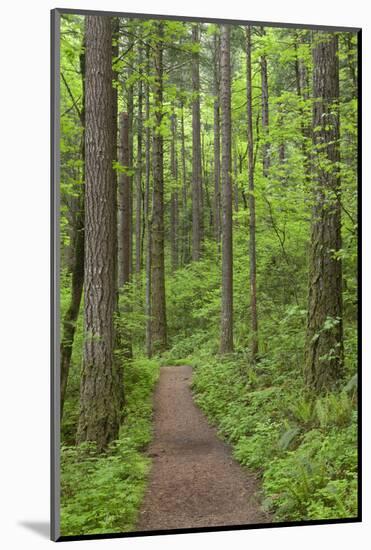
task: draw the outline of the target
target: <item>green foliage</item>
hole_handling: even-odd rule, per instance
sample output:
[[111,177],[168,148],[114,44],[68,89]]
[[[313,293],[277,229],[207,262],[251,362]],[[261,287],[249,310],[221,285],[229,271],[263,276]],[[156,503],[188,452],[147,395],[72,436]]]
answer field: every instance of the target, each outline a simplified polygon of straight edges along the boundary
[[258,469],[266,466],[267,463],[274,458],[276,450],[276,444],[278,437],[278,425],[266,422],[259,422],[255,424],[253,435],[247,436],[243,436],[236,445],[234,455],[241,464]]
[[186,265],[184,268],[177,270],[173,277],[169,278],[166,290],[168,324],[169,328],[169,335],[174,357],[182,357],[190,355],[196,350],[205,345],[217,345],[218,331],[218,326],[215,326],[215,319],[218,315],[220,310],[220,283],[219,264],[215,262],[215,245],[210,245],[210,249],[205,251],[205,258],[198,262]]
[[[80,368],[82,360],[83,338],[83,318],[80,314],[77,320],[72,355],[72,359],[69,374],[66,399],[65,398],[63,419],[61,427],[61,439],[63,444],[74,445],[79,410],[78,406],[80,379]],[[65,312],[69,306],[70,298],[70,276],[64,271],[61,278],[61,318],[63,319]]]
[[312,430],[306,433],[300,446],[294,451],[289,451],[283,458],[275,458],[266,470],[263,479],[263,486],[268,498],[266,503],[271,509],[276,510],[276,519],[325,519],[347,517],[355,517],[357,513],[357,495],[356,472],[357,462],[356,439],[356,426],[354,422],[342,430],[331,428],[325,432],[318,429]]
[[77,447],[62,445],[61,452],[61,534],[66,535],[90,534],[120,532],[132,530],[136,519],[137,512],[143,496],[151,460],[143,455],[143,450],[150,441],[152,433],[151,420],[152,410],[151,397],[153,388],[158,376],[158,362],[144,359],[139,359],[125,365],[125,418],[120,431],[119,439],[113,443],[105,455],[97,455],[93,444],[84,444]]
[[[263,506],[273,514],[273,520],[286,520],[325,519],[343,517],[354,517],[357,513],[357,415],[355,405],[354,392],[344,390],[316,398],[303,392],[303,381],[301,376],[292,377],[289,367],[296,363],[294,358],[289,366],[271,368],[267,359],[252,369],[238,353],[228,359],[212,358],[207,355],[200,355],[197,363],[193,385],[197,403],[217,426],[221,435],[233,445],[234,455],[240,463],[261,473],[264,495]],[[261,377],[257,374],[261,369]]]
[[354,407],[354,401],[344,390],[343,392],[330,394],[324,397],[319,398],[316,400],[315,409],[316,417],[321,428],[328,428],[332,426],[347,426],[352,418]]
[[[150,86],[150,115],[142,125],[164,137],[164,177],[166,297],[169,349],[158,361],[126,360],[125,338],[131,340],[135,358],[143,352],[146,317],[144,313],[145,289],[144,271],[120,292],[116,327],[120,345],[114,357],[123,365],[126,403],[120,436],[105,455],[98,455],[90,443],[74,448],[76,430],[83,343],[82,314],[77,321],[62,428],[62,533],[68,535],[132,530],[146,483],[149,463],[143,452],[151,437],[151,395],[160,364],[193,364],[195,374],[193,383],[196,401],[232,447],[236,460],[260,474],[264,492],[264,505],[277,520],[318,519],[355,516],[357,505],[356,466],[357,310],[357,102],[351,70],[357,55],[355,36],[350,33],[339,33],[341,162],[331,165],[320,150],[316,159],[325,171],[341,170],[342,248],[331,252],[343,265],[343,280],[345,373],[338,390],[318,397],[306,390],[302,376],[306,323],[308,251],[312,197],[305,156],[313,157],[310,128],[313,108],[311,42],[313,36],[306,30],[253,28],[252,81],[255,199],[256,203],[257,287],[259,327],[259,360],[253,367],[250,363],[250,302],[248,282],[249,264],[248,248],[249,238],[246,88],[245,39],[241,27],[231,31],[232,61],[233,192],[239,203],[233,214],[234,353],[224,358],[218,357],[221,290],[221,254],[214,237],[213,218],[214,35],[220,31],[215,24],[201,25],[201,45],[192,44],[190,23],[163,20],[164,72],[162,105],[153,105],[153,88],[156,82],[152,59],[147,73],[146,63],[138,64],[138,45],[144,46],[150,36],[150,56],[159,40],[158,21],[124,20],[119,59],[113,60],[123,86],[117,84],[119,112],[127,110],[127,89],[132,85],[135,95],[139,81]],[[61,81],[61,235],[62,262],[61,285],[61,318],[69,306],[71,280],[68,258],[72,248],[74,217],[82,205],[83,177],[81,108],[83,90],[79,59],[83,51],[83,17],[70,15],[62,17],[61,48],[61,70],[70,88]],[[192,167],[192,102],[196,94],[200,96],[202,133],[203,240],[201,261],[190,262],[192,206],[190,187]],[[182,253],[182,264],[174,273],[171,268],[169,200],[177,190],[179,204],[178,243]],[[261,128],[261,55],[268,57],[269,132]],[[177,177],[172,174],[170,159],[171,114],[177,115]],[[194,53],[200,53],[201,92],[192,93],[190,63]],[[138,161],[135,143],[132,169],[113,162],[115,173],[135,176]],[[270,162],[268,178],[262,173],[262,145],[268,145]],[[308,81],[298,94],[296,69],[302,64]],[[328,317],[321,330],[330,330],[341,320]],[[138,36],[137,44],[124,55],[131,35]],[[138,100],[134,97],[134,135],[136,139]],[[182,162],[181,116],[184,122],[184,174]],[[334,193],[322,194],[328,206],[335,198]],[[161,124],[157,126],[155,114],[161,113]],[[183,180],[187,197],[183,205]]]

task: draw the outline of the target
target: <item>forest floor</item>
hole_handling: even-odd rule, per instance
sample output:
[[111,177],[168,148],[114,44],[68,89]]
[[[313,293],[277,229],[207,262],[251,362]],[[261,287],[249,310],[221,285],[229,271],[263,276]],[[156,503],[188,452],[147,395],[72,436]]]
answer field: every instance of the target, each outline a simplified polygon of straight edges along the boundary
[[231,448],[217,436],[216,430],[209,425],[204,415],[194,403],[191,392],[192,366],[170,366],[161,368],[159,381],[154,394],[154,438],[147,451],[153,462],[149,482],[136,527],[136,531],[178,529],[200,527],[266,523],[272,520],[260,507],[258,493],[260,488],[256,476],[240,466],[232,457]]

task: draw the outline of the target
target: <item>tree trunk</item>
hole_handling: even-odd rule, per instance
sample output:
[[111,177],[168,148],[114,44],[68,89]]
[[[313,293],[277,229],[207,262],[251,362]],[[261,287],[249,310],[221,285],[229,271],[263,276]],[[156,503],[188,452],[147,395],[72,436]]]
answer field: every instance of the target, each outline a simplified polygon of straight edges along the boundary
[[[121,169],[125,171],[120,173],[118,193],[119,235],[119,245],[118,249],[119,257],[119,286],[121,293],[125,293],[125,288],[130,281],[131,273],[131,235],[132,231],[131,216],[131,178],[127,172],[130,163],[129,142],[129,118],[127,113],[120,113],[120,153],[119,157]],[[119,334],[120,338],[119,345],[126,358],[132,358],[132,347],[130,331],[121,329]],[[130,309],[126,304],[121,313],[123,314],[128,313]]]
[[222,150],[222,164],[221,168],[222,182],[222,300],[220,346],[220,352],[223,354],[233,351],[233,257],[232,234],[232,193],[231,170],[231,79],[230,56],[230,27],[227,25],[221,25],[221,55],[220,62],[221,84],[220,98],[221,104]]
[[220,204],[220,89],[220,36],[215,32],[214,39],[214,117],[214,216],[215,238],[218,243],[220,243],[221,233]]
[[[305,112],[303,107],[300,107],[301,130],[302,134],[302,147],[304,170],[305,179],[308,186],[310,185],[311,175],[310,171],[311,155],[310,149],[311,127],[306,123],[305,116]],[[304,60],[298,56],[298,48],[300,44],[300,40],[298,36],[295,37],[295,49],[296,53],[295,62],[295,68],[297,92],[298,96],[304,100],[307,100],[309,96],[307,78],[308,80],[307,69]]]
[[[150,176],[151,168],[150,164],[151,146],[151,133],[150,128],[147,124],[145,132],[145,197],[144,206],[146,226],[147,227],[146,248],[146,279],[145,302],[146,328],[145,343],[146,341],[146,353],[149,358],[152,356],[152,322],[151,317],[152,313],[151,302],[152,264],[151,256],[152,240],[152,226],[150,212]],[[150,89],[149,82],[147,79],[145,90],[145,117],[147,121],[150,119]],[[147,43],[146,50],[146,61],[147,75],[150,75],[150,48]]]
[[85,222],[84,322],[84,351],[80,393],[80,411],[77,435],[77,442],[94,441],[101,452],[118,435],[120,408],[120,388],[118,387],[113,355],[115,339],[113,318],[115,307],[115,234],[116,228],[115,213],[115,194],[113,173],[112,90],[112,38],[111,21],[110,17],[86,16],[86,117],[85,140],[86,161]]
[[313,51],[313,93],[314,97],[313,112],[313,146],[314,204],[312,213],[309,267],[308,319],[307,326],[305,373],[307,385],[318,392],[332,388],[339,380],[343,372],[342,282],[342,264],[340,258],[334,256],[341,248],[341,218],[339,166],[340,158],[339,141],[340,137],[339,122],[339,78],[338,39],[336,35],[320,33],[316,33]]
[[[201,254],[201,234],[202,230],[201,221],[201,150],[200,123],[200,87],[199,64],[199,52],[192,53],[192,89],[193,93],[192,110],[192,257],[193,261],[199,261]],[[195,23],[192,27],[192,41],[194,45],[198,47],[200,43],[199,32],[199,25]]]
[[82,77],[82,110],[78,113],[83,130],[81,145],[82,175],[81,197],[79,197],[79,201],[78,210],[75,217],[72,275],[71,284],[71,300],[63,321],[63,334],[60,346],[60,367],[61,371],[60,390],[61,403],[60,404],[60,418],[62,419],[67,386],[73,348],[73,344],[76,330],[76,325],[80,309],[83,286],[84,274],[84,223],[85,179],[85,55],[84,49],[80,56],[80,69]]
[[353,93],[352,97],[358,97],[358,86],[357,63],[357,47],[355,43],[353,43],[354,37],[355,35],[352,33],[344,33],[344,38],[346,42],[347,58],[347,64],[353,86]]
[[[133,185],[133,145],[134,141],[133,136],[134,101],[134,88],[133,84],[129,84],[127,90],[128,137],[128,162],[129,172],[128,176],[129,182],[129,193],[130,191],[129,200],[129,221],[130,225],[129,242],[129,276],[131,277],[133,273],[133,259],[134,253],[133,238],[134,234],[133,221],[134,216]],[[129,48],[133,46],[135,29],[134,28],[134,21],[129,21],[129,25],[131,33],[129,40]],[[132,79],[133,70],[131,66],[129,66],[127,72],[128,80]]]
[[[136,229],[135,233],[136,237],[135,241],[136,247],[136,265],[135,267],[137,276],[139,276],[142,266],[142,258],[141,254],[142,250],[142,229],[141,225],[142,217],[142,203],[143,199],[142,182],[142,129],[143,125],[142,120],[143,92],[142,73],[140,68],[140,76],[138,84],[138,105],[137,128],[137,159],[136,182]],[[139,55],[139,67],[141,67],[142,59],[142,51],[140,48]]]
[[256,362],[258,351],[258,327],[257,304],[256,267],[256,237],[255,233],[256,229],[255,201],[254,190],[254,154],[253,133],[252,110],[252,78],[251,55],[251,27],[246,27],[246,48],[247,90],[247,121],[248,160],[249,213],[250,214],[249,225],[249,259],[250,297],[251,319],[251,353],[252,363]]
[[153,187],[152,230],[152,342],[153,352],[159,353],[165,350],[167,345],[166,310],[165,293],[164,258],[164,207],[163,203],[164,197],[163,164],[163,137],[161,132],[163,101],[163,23],[158,21],[157,26],[156,44],[154,48],[154,65],[155,71],[154,94],[155,126],[153,138]]
[[188,197],[187,188],[186,156],[185,147],[185,140],[184,117],[184,106],[182,102],[181,107],[181,147],[182,169],[182,209],[183,213],[182,228],[182,252],[181,256],[183,265],[187,264],[190,259],[189,229],[188,208],[187,201]]
[[178,267],[179,263],[178,240],[178,197],[177,180],[178,176],[177,155],[177,122],[175,113],[173,113],[171,117],[171,130],[172,136],[171,140],[170,159],[172,182],[173,190],[172,188],[170,203],[170,237],[171,259],[171,265],[173,273]]
[[[269,131],[269,106],[268,83],[267,60],[265,53],[260,59],[261,71],[261,92],[262,114],[263,143],[262,151],[263,165],[263,176],[268,178],[268,174],[270,163],[269,153],[270,145],[268,141]],[[263,28],[264,35],[265,32]]]
[[239,200],[238,175],[238,147],[237,140],[236,138],[234,142],[233,153],[233,176],[234,180],[233,191],[233,199],[234,209],[236,213],[239,211]]
[[130,245],[131,228],[130,217],[130,192],[131,180],[127,172],[129,168],[129,122],[127,113],[120,113],[120,162],[121,170],[119,184],[119,199],[118,203],[119,211],[119,287],[121,288],[130,281],[130,256],[131,252]]
[[[119,77],[118,72],[115,67],[119,52],[119,42],[120,20],[119,18],[112,18],[112,49],[113,69],[112,114],[113,149],[113,160],[116,164],[118,160],[118,79]],[[118,232],[116,229],[115,236],[115,241],[114,245],[116,249],[115,273],[116,289],[116,296],[117,310],[118,308]],[[118,211],[117,197],[118,183],[117,170],[113,170],[113,183],[115,190],[115,211]],[[116,227],[118,221],[116,216]]]
[[[119,53],[119,42],[120,18],[112,18],[112,48],[113,70],[113,88],[112,92],[113,96],[112,111],[113,154],[113,162],[117,165],[118,157],[118,79],[119,77],[118,72],[115,68],[115,63]],[[118,194],[118,183],[117,170],[113,170],[114,202],[115,221],[114,242],[114,270],[115,292],[115,305],[116,315],[119,316],[118,270],[118,204],[117,200]],[[120,400],[119,405],[121,410],[124,404],[123,368],[119,361],[115,360],[115,365]],[[116,330],[116,349],[120,344],[117,332]]]

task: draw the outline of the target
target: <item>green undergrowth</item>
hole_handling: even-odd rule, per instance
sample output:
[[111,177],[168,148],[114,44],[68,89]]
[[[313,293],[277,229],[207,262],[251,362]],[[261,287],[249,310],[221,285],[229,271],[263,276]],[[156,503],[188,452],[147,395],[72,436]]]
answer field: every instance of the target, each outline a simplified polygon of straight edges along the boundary
[[219,432],[233,447],[234,456],[241,464],[258,472],[262,478],[263,498],[263,507],[272,514],[273,521],[308,520],[356,517],[357,513],[357,434],[356,381],[354,376],[337,391],[320,397],[312,397],[303,390],[304,385],[301,376],[293,376],[287,368],[281,367],[272,360],[262,359],[255,368],[247,367],[246,358],[236,354],[224,359],[206,354],[200,356],[194,369],[193,386],[197,403],[218,428]]
[[77,447],[62,444],[61,453],[61,535],[97,534],[128,531],[133,530],[146,485],[150,466],[150,461],[143,452],[152,438],[152,394],[159,371],[159,364],[157,360],[137,359],[125,365],[125,417],[120,430],[119,439],[113,443],[106,454],[98,456],[92,444],[85,444]]

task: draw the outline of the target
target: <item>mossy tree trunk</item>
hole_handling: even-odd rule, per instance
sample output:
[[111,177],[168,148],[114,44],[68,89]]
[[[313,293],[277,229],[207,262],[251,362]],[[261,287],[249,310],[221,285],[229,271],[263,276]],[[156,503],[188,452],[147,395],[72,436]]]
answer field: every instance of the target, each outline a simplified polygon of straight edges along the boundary
[[221,232],[220,205],[220,36],[216,31],[214,37],[214,117],[214,186],[214,232],[216,241],[220,243]]
[[[152,222],[150,210],[151,202],[150,196],[151,190],[151,184],[150,180],[151,172],[151,131],[148,124],[145,129],[145,183],[144,206],[144,220],[146,220],[146,237],[145,241],[146,247],[146,263],[145,267],[146,275],[145,302],[146,327],[145,338],[146,353],[148,357],[152,357],[152,306],[151,302],[152,290],[151,286],[152,282],[152,261],[151,257],[152,253]],[[145,116],[146,120],[150,120],[150,86],[147,79],[145,86]],[[146,69],[147,75],[149,75],[151,66],[150,57],[150,45],[146,44]]]
[[129,165],[130,161],[129,156],[129,115],[125,112],[120,114],[120,152],[119,159],[122,172],[121,171],[119,182],[119,199],[118,203],[119,211],[119,287],[121,288],[130,281],[130,261],[131,249],[130,245],[131,233],[131,227],[130,218],[131,210],[130,206],[131,194],[131,179],[129,175]]
[[258,353],[258,324],[257,301],[256,264],[256,225],[254,171],[254,153],[253,132],[252,109],[252,71],[251,56],[252,50],[251,31],[251,27],[246,27],[246,61],[247,83],[247,130],[248,152],[248,182],[249,196],[248,200],[249,208],[249,269],[250,291],[251,339],[251,358],[253,363],[256,361]]
[[313,208],[312,213],[309,270],[308,317],[307,323],[305,373],[307,385],[318,392],[330,389],[341,379],[343,368],[342,279],[342,262],[337,252],[341,249],[341,226],[340,181],[339,168],[340,156],[339,141],[340,137],[339,120],[339,75],[338,36],[320,32],[315,34],[313,52],[313,93],[314,97],[313,110]]
[[116,283],[115,279],[116,231],[115,191],[113,172],[113,143],[112,118],[113,100],[112,77],[112,36],[111,21],[110,17],[86,16],[86,89],[85,164],[86,178],[85,201],[85,261],[84,284],[84,347],[80,394],[80,409],[77,436],[77,442],[94,441],[101,452],[118,434],[120,410],[120,389],[114,364],[114,350],[115,340],[114,327],[115,295]]
[[[192,90],[193,94],[192,105],[192,259],[197,262],[201,256],[202,213],[201,206],[202,197],[201,168],[201,151],[200,106],[200,85],[199,62],[199,52],[195,51],[192,55]],[[192,28],[192,41],[195,47],[199,47],[200,41],[200,30],[198,24],[194,24]]]
[[139,70],[138,93],[137,131],[137,151],[136,174],[136,210],[135,243],[135,269],[138,280],[142,267],[142,242],[143,244],[142,234],[143,230],[142,225],[142,216],[143,194],[142,184],[143,146],[143,100],[142,49],[140,47],[138,58]]
[[[263,177],[268,177],[270,162],[269,126],[269,99],[268,76],[268,70],[267,57],[265,53],[260,57],[261,75],[261,106],[263,137],[262,155],[263,173]],[[263,35],[265,34],[265,30],[263,29]]]
[[186,265],[190,260],[190,245],[189,226],[188,201],[188,186],[187,177],[186,156],[185,135],[184,112],[184,104],[182,101],[181,106],[181,152],[182,174],[182,241],[181,260],[183,265]]
[[231,160],[231,78],[230,55],[230,29],[228,25],[222,25],[221,30],[221,42],[220,69],[221,89],[220,93],[221,113],[222,159],[221,168],[222,192],[222,298],[221,321],[220,348],[221,353],[228,353],[233,351],[233,255],[232,232],[232,201]]
[[171,116],[171,135],[172,133],[170,149],[170,165],[172,180],[172,187],[170,202],[170,240],[171,262],[172,271],[174,272],[179,266],[179,231],[178,227],[179,213],[178,182],[178,168],[177,145],[177,118],[174,110]]
[[153,195],[152,218],[152,252],[151,256],[152,264],[152,345],[153,352],[158,353],[166,350],[167,342],[165,288],[164,245],[164,188],[163,165],[163,137],[162,133],[163,103],[163,22],[157,22],[157,30],[156,43],[154,47],[154,68],[155,72],[154,93],[155,126],[153,136]]

